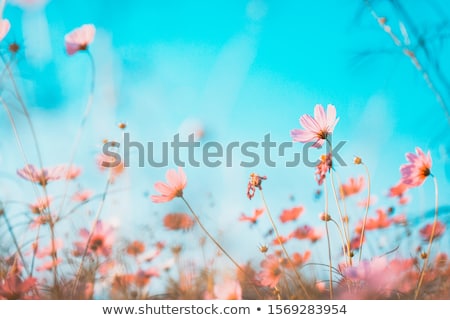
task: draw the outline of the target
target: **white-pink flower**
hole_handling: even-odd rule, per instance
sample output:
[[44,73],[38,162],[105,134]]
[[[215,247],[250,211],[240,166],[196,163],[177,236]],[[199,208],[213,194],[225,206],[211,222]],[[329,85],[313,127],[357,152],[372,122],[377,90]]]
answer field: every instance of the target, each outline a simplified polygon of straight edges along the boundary
[[168,202],[172,200],[176,197],[181,197],[183,194],[183,190],[187,183],[187,179],[185,173],[180,166],[177,173],[174,169],[167,170],[166,177],[167,183],[161,182],[156,182],[154,186],[156,190],[161,194],[157,195],[152,195],[151,200],[156,203]]
[[320,148],[327,139],[329,135],[333,132],[335,126],[338,122],[340,118],[336,118],[336,110],[334,105],[328,104],[326,114],[322,105],[316,104],[314,111],[314,118],[307,114],[303,115],[300,119],[300,123],[304,129],[295,129],[291,130],[291,136],[293,141],[305,143],[312,142],[313,144],[312,146],[316,148]]
[[80,27],[75,29],[66,35],[64,39],[65,41],[66,52],[70,55],[72,55],[79,51],[87,50],[88,46],[94,39],[95,34],[96,30],[94,24],[85,24]]
[[8,33],[10,29],[10,21],[7,19],[0,19],[0,41],[4,39]]
[[432,160],[429,150],[427,154],[424,153],[421,148],[417,147],[416,150],[416,154],[412,153],[406,153],[406,159],[410,162],[407,164],[405,164],[400,167],[400,171],[402,176],[401,182],[409,186],[414,186],[412,187],[420,186],[424,181],[431,173]]

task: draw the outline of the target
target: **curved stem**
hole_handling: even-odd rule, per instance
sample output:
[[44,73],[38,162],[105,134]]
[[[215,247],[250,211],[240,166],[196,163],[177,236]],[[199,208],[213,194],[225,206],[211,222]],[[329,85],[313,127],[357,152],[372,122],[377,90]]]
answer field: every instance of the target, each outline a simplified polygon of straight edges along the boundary
[[331,185],[334,197],[338,211],[340,218],[341,222],[341,226],[343,230],[344,240],[345,245],[347,250],[346,255],[346,261],[348,258],[348,262],[351,267],[352,263],[352,260],[350,252],[350,240],[349,231],[346,227],[342,213],[337,195],[335,188],[334,182],[334,178],[333,169],[331,169],[329,175],[330,173],[331,181]]
[[79,281],[83,267],[85,258],[86,258],[90,243],[94,233],[102,211],[111,182],[112,176],[111,169],[109,172],[109,176],[106,183],[102,198],[97,209],[91,229],[89,233],[83,253],[81,257],[81,261],[78,269],[76,275],[74,283],[71,294],[72,298],[74,297]]
[[[90,63],[91,67],[91,76],[90,90],[88,98],[86,103],[84,112],[77,132],[75,136],[74,144],[73,144],[67,168],[67,173],[70,170],[75,160],[75,158],[79,145],[81,141],[82,135],[86,125],[87,120],[91,112],[94,92],[95,86],[95,63],[92,55],[88,49],[86,52],[89,58]],[[65,201],[67,197],[69,185],[71,180],[70,179],[66,179],[64,187],[64,190],[61,202],[59,206],[59,209],[56,213],[58,217],[61,213],[64,207]]]
[[433,176],[433,179],[435,191],[435,210],[434,219],[431,232],[427,250],[425,259],[424,260],[421,272],[420,273],[418,284],[415,293],[414,297],[415,301],[418,298],[423,281],[425,273],[427,267],[433,241],[435,235],[436,227],[438,220],[438,186],[436,177]]
[[199,218],[186,199],[182,196],[181,197],[181,198],[184,202],[193,216],[196,221],[205,234],[225,255],[236,267],[247,279],[249,279],[253,286],[256,292],[260,299],[262,299],[261,295],[257,289],[255,285],[251,279],[238,263],[231,256],[220,244],[208,231],[204,225],[202,223]]
[[301,288],[308,299],[310,299],[310,297],[308,293],[300,275],[297,270],[297,269],[292,261],[290,256],[281,240],[281,238],[275,223],[270,212],[270,210],[265,199],[264,193],[263,192],[261,188],[260,191],[261,197],[262,199],[268,216],[277,238],[282,249],[292,269],[293,269]]
[[29,277],[31,274],[28,268],[25,260],[18,242],[13,231],[13,229],[7,217],[6,212],[3,212],[0,216],[3,216],[9,233],[10,233],[11,237],[16,248],[18,254],[21,260],[25,270]]
[[[327,238],[328,253],[329,263],[329,280],[330,300],[334,299],[333,298],[333,271],[332,273],[333,268],[332,264],[331,247],[328,223],[327,219],[325,219],[325,226]],[[328,191],[326,177],[324,183],[325,203],[325,213],[328,217]]]
[[368,167],[363,163],[362,163],[365,169],[367,174],[368,188],[368,193],[367,200],[363,222],[360,239],[359,248],[359,262],[361,261],[362,257],[362,251],[366,225],[370,203],[371,189],[371,184],[370,173]]

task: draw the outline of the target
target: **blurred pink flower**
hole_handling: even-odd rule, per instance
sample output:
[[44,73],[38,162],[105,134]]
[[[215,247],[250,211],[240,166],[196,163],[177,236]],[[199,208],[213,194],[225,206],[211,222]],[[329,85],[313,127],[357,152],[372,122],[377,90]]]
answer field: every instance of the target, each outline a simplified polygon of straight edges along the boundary
[[8,33],[10,29],[10,21],[7,19],[0,19],[0,41],[1,41],[5,38]]
[[404,195],[404,194],[410,186],[404,183],[400,180],[397,184],[389,189],[388,197],[400,197]]
[[226,280],[222,282],[214,285],[214,294],[218,300],[241,300],[242,298],[242,290],[241,286],[239,282],[235,280]]
[[41,169],[37,168],[33,165],[28,164],[22,169],[17,170],[17,174],[21,177],[29,181],[40,184],[42,186],[46,186],[48,182],[61,179],[66,171],[66,167],[64,165],[60,165],[50,168],[43,168]]
[[119,160],[112,156],[105,155],[104,153],[100,153],[96,158],[96,162],[98,167],[100,171],[111,170],[110,175],[110,182],[113,183],[117,177],[123,173],[125,167],[123,162]]
[[94,24],[85,24],[80,27],[75,29],[69,33],[64,36],[66,51],[69,55],[72,55],[79,51],[83,51],[88,49],[88,45],[93,41],[95,34],[96,30]]
[[62,258],[58,258],[55,260],[49,260],[49,261],[44,263],[36,268],[37,271],[40,272],[45,271],[49,271],[53,270],[54,267],[62,263]]
[[90,232],[86,229],[81,229],[79,233],[83,240],[74,243],[75,247],[74,256],[82,256],[87,245],[87,254],[94,254],[98,256],[102,255],[106,257],[110,255],[112,251],[112,246],[114,241],[113,234],[113,228],[110,226],[105,226],[102,221],[97,221],[91,238],[88,245],[87,244]]
[[406,153],[406,159],[410,162],[407,164],[405,164],[400,167],[401,175],[402,175],[401,182],[411,187],[420,186],[424,181],[431,173],[432,160],[429,150],[426,155],[418,146],[416,149],[416,154],[410,153]]
[[280,236],[275,238],[274,240],[273,238],[272,245],[279,245],[287,243],[287,242],[292,238],[288,236],[288,237],[281,235]]
[[370,196],[370,202],[368,197],[357,202],[357,204],[360,208],[361,207],[373,206],[378,200],[377,196],[373,195]]
[[82,171],[80,167],[72,166],[71,167],[66,169],[65,178],[65,179],[70,180],[76,179],[81,173],[81,171]]
[[72,199],[74,201],[81,202],[85,202],[89,200],[92,196],[93,195],[93,191],[91,190],[83,190],[81,191],[77,191],[77,192],[73,194]]
[[333,131],[335,126],[338,122],[340,118],[336,118],[336,110],[334,106],[330,104],[327,106],[327,110],[326,114],[322,105],[316,104],[314,111],[314,118],[309,115],[303,115],[300,119],[300,124],[303,126],[304,130],[300,129],[295,129],[291,130],[291,136],[293,139],[293,141],[305,143],[314,142],[313,147],[317,148],[321,147],[328,137]]
[[[432,235],[433,228],[433,224],[428,224],[424,226],[424,227],[419,230],[421,236],[424,240],[429,241]],[[444,234],[446,227],[442,222],[438,221],[437,221],[434,232],[433,236],[433,240],[438,238]]]
[[[295,268],[299,267],[305,263],[310,259],[311,255],[311,251],[307,250],[302,254],[298,252],[296,252],[291,255],[291,259],[292,263]],[[288,268],[292,268],[291,264],[289,262],[287,265]]]
[[37,281],[34,277],[29,277],[23,280],[21,276],[21,270],[22,268],[15,259],[8,271],[0,275],[0,300],[15,300],[36,299],[38,298],[33,291],[35,288]]
[[358,179],[351,177],[348,182],[349,183],[343,184],[341,185],[342,195],[341,195],[343,198],[348,197],[352,195],[358,194],[364,187],[364,177],[360,176]]
[[265,209],[263,208],[258,208],[260,209],[255,209],[253,215],[251,216],[246,216],[243,212],[239,218],[239,221],[247,221],[253,224],[256,224],[259,217],[264,213]]
[[173,169],[167,170],[166,177],[167,183],[161,182],[156,182],[154,186],[156,190],[161,194],[159,195],[152,195],[151,200],[156,203],[168,202],[172,200],[176,197],[183,197],[183,190],[186,186],[187,182],[187,179],[185,174],[181,167],[178,168],[178,173]]
[[48,246],[41,248],[38,247],[36,254],[36,257],[39,258],[51,257],[51,256],[63,247],[63,241],[60,239],[55,239],[54,245],[54,249],[51,243]]
[[297,228],[289,234],[288,238],[295,238],[299,240],[302,240],[307,239],[311,241],[313,243],[317,241],[322,237],[323,233],[319,230],[307,225],[302,226]]
[[164,216],[163,221],[164,226],[169,230],[173,230],[174,231],[178,230],[187,231],[193,228],[195,221],[188,214],[184,213],[169,213]]
[[49,195],[48,197],[45,197],[37,199],[35,203],[29,205],[30,211],[35,214],[40,214],[44,212],[45,210],[49,209],[52,199]]
[[297,206],[290,209],[287,209],[283,210],[279,218],[282,223],[285,223],[291,221],[295,221],[304,211],[304,207],[300,206]]
[[0,279],[0,300],[18,300],[39,298],[32,295],[32,290],[35,286],[38,281],[34,278],[30,277],[24,280],[20,276],[18,273],[9,273],[5,279]]
[[[372,217],[367,218],[365,228],[366,231],[371,230],[382,229],[386,228],[390,226],[393,220],[389,218],[387,213],[385,210],[381,209],[377,209],[376,212],[377,216],[376,218],[372,218]],[[355,230],[359,235],[362,231],[363,223],[362,219],[361,221],[359,221],[355,229]]]
[[330,152],[329,154],[321,156],[319,164],[316,167],[315,176],[316,182],[317,180],[318,185],[322,185],[325,179],[326,175],[332,168],[332,156]]
[[283,273],[280,263],[280,258],[275,255],[271,254],[266,257],[266,259],[261,262],[261,267],[264,269],[257,274],[260,280],[261,285],[266,286],[273,288],[278,284]]

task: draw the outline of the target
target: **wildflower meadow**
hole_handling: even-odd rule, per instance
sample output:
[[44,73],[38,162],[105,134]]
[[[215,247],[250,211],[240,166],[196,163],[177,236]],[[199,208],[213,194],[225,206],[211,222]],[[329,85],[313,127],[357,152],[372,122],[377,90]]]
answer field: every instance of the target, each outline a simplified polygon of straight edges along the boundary
[[450,13],[445,1],[369,1],[317,2],[255,0],[213,3],[208,2],[102,1],[13,0],[0,2],[0,105],[0,299],[87,300],[442,300],[450,299],[450,161],[450,68],[448,64]]

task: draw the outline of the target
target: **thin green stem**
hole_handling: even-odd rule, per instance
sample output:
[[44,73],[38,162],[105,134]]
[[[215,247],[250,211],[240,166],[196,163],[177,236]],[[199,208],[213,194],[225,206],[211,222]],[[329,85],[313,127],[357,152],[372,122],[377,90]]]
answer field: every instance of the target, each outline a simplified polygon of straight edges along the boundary
[[348,262],[351,267],[352,263],[352,260],[350,252],[350,245],[349,230],[347,230],[343,215],[341,210],[334,183],[334,178],[333,169],[331,169],[329,174],[331,178],[331,185],[338,212],[340,217],[341,224],[342,230],[343,228],[344,242],[347,250],[346,255],[346,261],[348,258]]
[[268,206],[263,192],[260,188],[260,192],[262,200],[266,209],[267,215],[275,232],[278,241],[292,269],[293,269],[300,286],[304,293],[307,298],[310,299],[310,295],[309,295],[300,275],[297,270],[294,263],[292,261],[290,256],[281,240],[281,238],[275,223],[270,212],[270,210]]
[[427,250],[426,254],[420,274],[418,283],[417,287],[415,291],[414,300],[418,299],[418,298],[423,281],[425,273],[428,263],[431,252],[431,249],[435,234],[437,224],[438,220],[438,185],[436,177],[433,176],[433,180],[435,191],[435,210],[434,219],[431,232]]
[[86,243],[83,253],[81,257],[81,261],[77,272],[71,294],[72,298],[74,298],[75,293],[77,289],[79,281],[82,271],[84,263],[90,244],[92,238],[94,233],[102,211],[111,182],[112,178],[112,173],[111,169],[104,189],[103,195],[96,212]]
[[19,256],[25,269],[26,273],[30,276],[31,276],[30,272],[28,268],[20,247],[16,237],[15,236],[13,229],[7,217],[6,212],[4,212],[0,214],[1,217],[2,215],[4,219],[9,233],[10,233],[12,239],[17,251],[17,253]]
[[359,248],[359,262],[361,261],[362,257],[362,252],[364,239],[365,233],[365,229],[367,221],[369,206],[370,206],[371,186],[370,172],[366,164],[362,163],[366,171],[368,184],[368,191],[367,202],[365,208],[365,213],[362,226],[360,239]]
[[[91,68],[91,77],[90,90],[88,98],[86,103],[84,112],[77,132],[75,136],[74,144],[73,144],[67,168],[68,173],[74,163],[76,154],[78,150],[88,118],[91,112],[92,108],[94,91],[95,87],[95,63],[92,55],[88,49],[86,52],[88,56],[90,62]],[[71,180],[67,178],[65,182],[64,189],[62,199],[57,212],[57,217],[60,215],[64,207],[65,201],[67,197],[68,190]]]
[[[325,219],[325,226],[327,238],[328,253],[329,263],[329,284],[330,300],[333,300],[333,274],[332,270],[333,270],[332,262],[331,247],[329,231],[328,224],[328,219]],[[328,195],[327,180],[326,177],[324,183],[325,203],[325,215],[327,216],[329,215],[328,210],[329,210],[328,205]]]
[[209,239],[217,246],[219,250],[224,253],[226,257],[230,260],[243,275],[247,278],[254,288],[259,298],[262,299],[262,297],[255,285],[251,279],[247,274],[243,268],[237,263],[235,259],[231,257],[231,256],[222,246],[208,231],[204,225],[203,225],[198,216],[192,208],[186,199],[182,196],[181,197],[181,198],[189,210],[200,227]]

